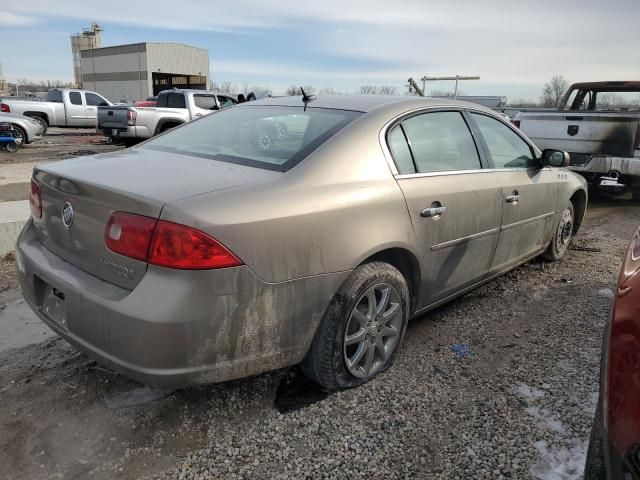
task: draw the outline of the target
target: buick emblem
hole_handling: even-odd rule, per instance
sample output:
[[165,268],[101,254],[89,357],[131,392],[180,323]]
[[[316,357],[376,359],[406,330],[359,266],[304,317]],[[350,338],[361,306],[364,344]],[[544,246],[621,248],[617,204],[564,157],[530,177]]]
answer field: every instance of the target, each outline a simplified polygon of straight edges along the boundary
[[66,228],[70,228],[73,223],[74,217],[74,213],[72,205],[68,202],[66,202],[63,207],[62,212],[62,221],[64,225]]

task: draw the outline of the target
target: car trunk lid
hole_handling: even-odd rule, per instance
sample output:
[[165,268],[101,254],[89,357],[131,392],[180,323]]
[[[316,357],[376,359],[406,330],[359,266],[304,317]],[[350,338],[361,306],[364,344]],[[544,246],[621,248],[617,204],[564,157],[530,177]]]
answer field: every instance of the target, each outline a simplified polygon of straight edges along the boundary
[[[119,211],[159,218],[165,203],[210,192],[263,181],[280,174],[274,172],[200,158],[145,150],[132,149],[128,151],[81,158],[40,166],[34,170],[34,178],[40,184],[43,213],[41,218],[33,219],[38,238],[44,246],[66,261],[99,278],[124,288],[132,289],[142,280],[148,264],[112,252],[107,248],[104,238],[105,227],[112,213]],[[71,221],[63,219],[63,209],[68,204],[73,213]]]

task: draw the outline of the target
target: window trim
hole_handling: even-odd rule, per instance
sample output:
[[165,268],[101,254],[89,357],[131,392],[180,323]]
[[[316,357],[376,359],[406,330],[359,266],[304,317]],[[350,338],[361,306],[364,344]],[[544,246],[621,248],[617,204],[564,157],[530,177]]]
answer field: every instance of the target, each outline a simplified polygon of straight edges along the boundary
[[[467,115],[476,130],[479,141],[482,145],[488,162],[492,171],[515,171],[540,170],[544,167],[541,161],[539,150],[527,139],[523,135],[515,126],[509,124],[498,117],[481,110],[471,109],[467,109]],[[520,167],[506,167],[504,168],[496,167],[487,143],[477,123],[471,114],[471,113],[494,119],[511,130],[513,132],[528,146],[533,159],[538,162],[538,166]]]
[[[466,107],[450,106],[435,106],[431,107],[422,107],[400,114],[385,124],[381,130],[380,135],[380,141],[383,146],[383,151],[393,174],[396,178],[417,178],[421,176],[438,176],[450,174],[463,174],[475,172],[483,172],[493,167],[493,164],[490,164],[483,147],[474,131],[475,124],[471,124],[466,113]],[[455,112],[460,114],[468,129],[474,143],[480,162],[480,168],[469,170],[451,170],[432,172],[419,172],[415,160],[415,156],[409,139],[401,123],[408,119],[419,115],[438,112]],[[411,153],[416,173],[408,174],[401,174],[398,169],[390,149],[388,141],[388,135],[397,124],[400,124]]]

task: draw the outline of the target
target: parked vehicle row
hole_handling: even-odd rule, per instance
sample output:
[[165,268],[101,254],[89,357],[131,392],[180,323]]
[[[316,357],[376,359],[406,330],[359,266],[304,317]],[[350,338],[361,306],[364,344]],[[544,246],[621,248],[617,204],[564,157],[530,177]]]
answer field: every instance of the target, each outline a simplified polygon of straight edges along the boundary
[[556,110],[519,112],[513,121],[541,148],[552,148],[569,151],[571,157],[571,170],[581,173],[592,185],[612,189],[631,188],[633,201],[640,201],[640,82],[636,81],[581,82],[571,86]]
[[[402,342],[408,320],[474,288],[542,253],[549,261],[562,258],[583,217],[587,200],[585,180],[561,167],[569,162],[565,152],[540,150],[515,127],[490,110],[475,105],[441,99],[353,95],[334,97],[290,97],[245,103],[207,116],[125,151],[43,165],[34,170],[31,193],[32,215],[17,244],[19,279],[25,299],[44,322],[78,348],[115,369],[144,382],[166,386],[223,381],[299,363],[311,380],[330,390],[351,387],[364,383],[389,367]],[[278,132],[265,141],[265,131]]]
[[236,104],[238,102],[230,96],[201,90],[175,89],[163,91],[158,95],[155,107],[142,107],[127,105],[117,105],[98,107],[98,128],[106,136],[116,141],[121,138],[128,139],[146,139],[175,127],[216,111]]
[[99,105],[112,105],[109,101],[99,94],[88,90],[68,89],[50,89],[46,100],[13,100],[9,97],[3,98],[0,102],[0,113],[12,113],[31,117],[42,125],[45,133],[48,126],[68,127],[72,126],[79,127],[92,127],[96,125],[98,109]]

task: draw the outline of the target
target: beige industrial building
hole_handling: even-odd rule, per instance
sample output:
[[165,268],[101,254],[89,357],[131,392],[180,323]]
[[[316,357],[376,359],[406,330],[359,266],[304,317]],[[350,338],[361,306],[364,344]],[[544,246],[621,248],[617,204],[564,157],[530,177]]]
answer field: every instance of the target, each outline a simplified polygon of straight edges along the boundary
[[143,100],[148,97],[157,95],[160,91],[172,88],[183,88],[206,89],[208,84],[209,66],[209,54],[208,50],[181,44],[169,43],[146,43],[141,43],[90,49],[80,51],[83,88],[96,91],[114,102]]

